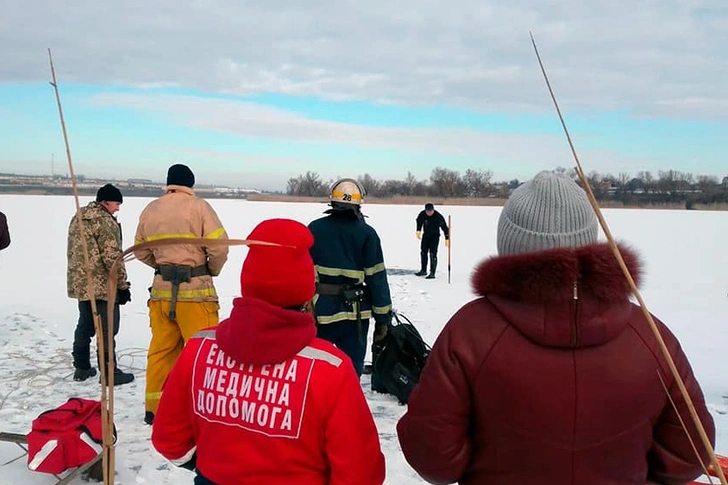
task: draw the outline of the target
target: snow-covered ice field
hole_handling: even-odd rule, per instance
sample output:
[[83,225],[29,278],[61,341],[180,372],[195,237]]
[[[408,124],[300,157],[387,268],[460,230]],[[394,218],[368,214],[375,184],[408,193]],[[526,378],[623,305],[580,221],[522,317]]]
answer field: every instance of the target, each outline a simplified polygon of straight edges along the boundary
[[[66,232],[75,208],[72,196],[0,196],[0,210],[7,215],[13,244],[0,253],[0,431],[26,433],[32,420],[42,411],[60,405],[72,396],[99,399],[100,389],[96,379],[75,383],[70,353],[77,316],[76,302],[66,297]],[[616,239],[629,244],[641,254],[645,276],[641,288],[649,309],[662,319],[680,339],[705,393],[718,430],[717,452],[728,455],[728,269],[728,212],[706,212],[604,209],[605,216]],[[477,262],[496,253],[495,234],[500,207],[435,207],[446,216],[453,216],[452,283],[447,284],[447,250],[440,245],[440,266],[436,280],[425,280],[410,274],[419,268],[419,243],[415,237],[415,218],[422,207],[373,205],[363,208],[370,224],[377,229],[382,241],[395,309],[409,317],[430,344],[451,315],[473,297],[469,283],[470,274]],[[150,428],[143,423],[146,350],[150,336],[145,300],[153,272],[136,260],[127,265],[132,287],[132,302],[122,307],[121,330],[117,339],[120,366],[136,375],[134,383],[115,388],[116,425],[119,433],[116,455],[118,484],[192,484],[192,473],[170,465],[150,447]],[[259,221],[273,217],[287,217],[306,223],[322,215],[325,204],[261,203],[236,200],[210,200],[232,238],[244,238]],[[405,410],[393,397],[371,393],[367,376],[363,376],[362,385],[376,420],[387,463],[387,485],[406,485],[424,483],[406,463],[398,445],[395,424]],[[53,476],[27,471],[25,458],[3,465],[23,453],[16,445],[0,442],[0,485],[44,485],[56,482]],[[240,267],[248,249],[232,246],[228,263],[215,283],[221,298],[221,319],[229,314],[232,298],[238,295]],[[132,245],[138,214],[151,199],[127,198],[117,216],[123,227],[124,249]],[[92,199],[83,197],[82,206]]]

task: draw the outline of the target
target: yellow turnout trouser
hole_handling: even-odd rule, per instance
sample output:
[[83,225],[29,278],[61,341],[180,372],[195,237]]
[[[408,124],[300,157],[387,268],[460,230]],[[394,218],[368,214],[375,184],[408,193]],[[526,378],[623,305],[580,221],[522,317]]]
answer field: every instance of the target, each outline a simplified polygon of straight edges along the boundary
[[170,307],[170,301],[155,301],[148,301],[151,332],[151,340],[148,351],[146,375],[145,409],[156,414],[162,391],[162,387],[169,373],[173,367],[185,344],[195,333],[204,328],[215,326],[219,323],[219,302],[199,302],[177,301],[176,306],[176,321],[169,320],[168,315]]

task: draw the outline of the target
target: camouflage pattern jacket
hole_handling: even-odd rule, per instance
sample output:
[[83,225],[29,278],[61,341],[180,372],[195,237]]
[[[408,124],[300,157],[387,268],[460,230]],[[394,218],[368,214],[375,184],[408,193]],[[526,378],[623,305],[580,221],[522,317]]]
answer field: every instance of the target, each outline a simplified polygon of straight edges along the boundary
[[[121,226],[113,216],[101,205],[94,201],[81,209],[81,217],[87,243],[94,286],[95,300],[106,300],[108,288],[107,281],[113,263],[122,252]],[[76,215],[74,215],[69,225],[67,245],[67,291],[69,297],[82,301],[90,300],[87,285],[87,276],[83,253],[83,248]],[[118,289],[124,289],[129,287],[124,262],[119,263],[116,276]]]

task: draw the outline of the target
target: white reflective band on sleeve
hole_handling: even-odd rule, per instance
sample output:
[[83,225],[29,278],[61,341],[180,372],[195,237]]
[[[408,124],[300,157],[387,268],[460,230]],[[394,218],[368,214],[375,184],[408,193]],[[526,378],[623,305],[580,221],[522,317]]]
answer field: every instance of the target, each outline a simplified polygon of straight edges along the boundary
[[47,441],[34,457],[32,461],[28,464],[28,468],[35,471],[50,454],[54,451],[58,444],[57,440],[54,439]]
[[175,459],[170,459],[169,461],[176,466],[180,466],[183,465],[191,460],[193,456],[196,452],[196,446],[193,447],[193,448],[189,450],[186,454],[179,458]]
[[336,367],[340,366],[342,362],[342,359],[328,352],[307,346],[303,349],[296,355],[300,356],[305,357],[317,360],[323,360]]

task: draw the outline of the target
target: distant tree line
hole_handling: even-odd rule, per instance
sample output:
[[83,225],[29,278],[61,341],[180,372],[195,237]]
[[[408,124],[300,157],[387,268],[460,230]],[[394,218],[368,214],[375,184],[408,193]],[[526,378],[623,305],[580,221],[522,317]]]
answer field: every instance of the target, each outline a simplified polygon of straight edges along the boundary
[[[379,197],[408,196],[468,197],[480,197],[499,196],[503,195],[500,187],[492,183],[492,172],[488,170],[479,170],[469,169],[463,174],[453,170],[438,167],[433,170],[428,180],[417,180],[412,173],[408,172],[404,180],[378,180],[366,173],[355,178],[365,190],[368,196]],[[309,171],[296,177],[289,179],[287,185],[287,194],[299,196],[326,196],[335,180],[323,181],[317,172]]]
[[[688,209],[697,204],[728,203],[728,175],[721,180],[717,177],[670,170],[654,173],[642,170],[635,175],[624,172],[616,174],[602,174],[595,171],[588,172],[587,180],[598,201],[611,200],[630,205],[684,203]],[[378,180],[367,173],[356,177],[369,196],[378,197],[411,196],[425,196],[445,198],[507,198],[513,189],[522,183],[517,179],[506,181],[494,181],[492,170],[469,169],[462,173],[446,168],[438,167],[432,170],[429,179],[418,181],[410,171],[404,180]],[[326,196],[334,180],[323,181],[317,172],[309,171],[288,180],[286,194],[296,196]],[[574,169],[558,167],[554,171],[566,174],[581,184]]]
[[[587,174],[587,180],[597,200],[611,200],[621,202],[627,205],[667,204],[684,203],[686,208],[690,209],[697,204],[705,204],[728,203],[728,176],[721,178],[710,175],[703,175],[673,170],[659,170],[656,175],[649,171],[640,171],[635,175],[624,172],[616,174],[602,174],[592,171]],[[577,181],[576,171],[559,167],[555,170],[567,173]]]

